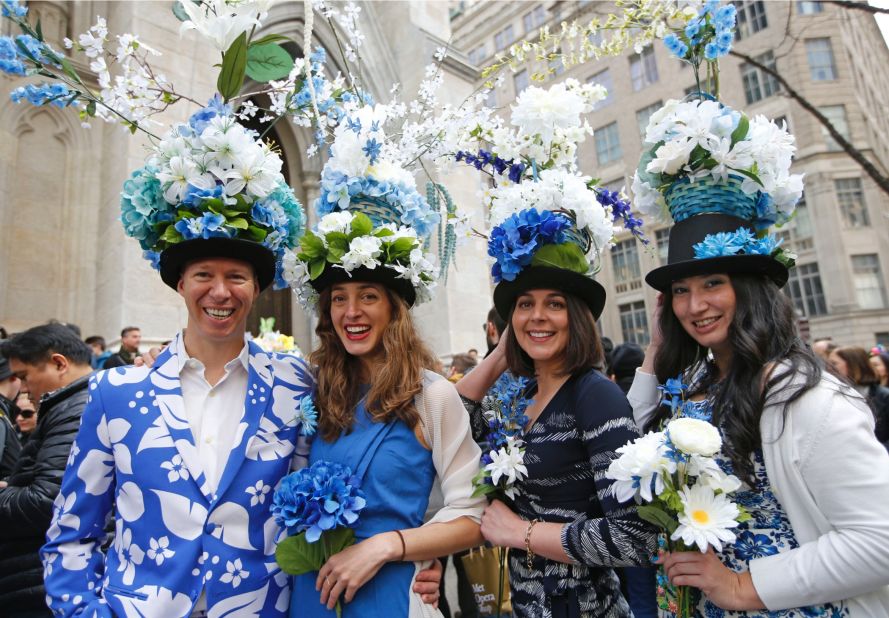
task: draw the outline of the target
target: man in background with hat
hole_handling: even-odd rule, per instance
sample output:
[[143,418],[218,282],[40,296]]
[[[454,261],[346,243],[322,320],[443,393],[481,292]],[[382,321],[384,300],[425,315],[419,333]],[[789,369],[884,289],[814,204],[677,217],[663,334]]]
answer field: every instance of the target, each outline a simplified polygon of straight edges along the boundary
[[20,389],[21,382],[10,370],[8,361],[0,355],[0,481],[4,480],[12,471],[21,451],[21,443],[17,437],[13,423],[17,413],[17,408],[14,402]]

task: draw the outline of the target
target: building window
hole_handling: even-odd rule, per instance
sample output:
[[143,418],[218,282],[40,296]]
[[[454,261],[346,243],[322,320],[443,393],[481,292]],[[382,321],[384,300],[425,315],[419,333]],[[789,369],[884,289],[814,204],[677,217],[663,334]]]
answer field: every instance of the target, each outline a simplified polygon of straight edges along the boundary
[[876,345],[881,345],[885,347],[889,347],[889,332],[880,332],[874,333]]
[[666,228],[667,229],[660,229],[655,231],[657,254],[660,265],[667,265],[670,229]]
[[490,108],[497,108],[497,98],[496,89],[492,88],[488,93],[485,105]]
[[613,161],[619,160],[622,156],[622,152],[619,138],[617,121],[616,121],[595,130],[594,135],[598,160],[599,165],[604,165]]
[[484,44],[482,44],[470,51],[468,58],[469,58],[470,63],[476,66],[480,66],[487,57],[486,49]]
[[[743,63],[740,68],[745,94],[746,102],[750,104],[776,94],[780,91],[780,84],[774,76],[748,63]],[[776,65],[772,51],[768,51],[754,58],[759,63],[775,71]]]
[[[821,106],[818,109],[830,122],[840,135],[847,140],[850,140],[849,128],[845,108],[843,105]],[[836,152],[842,149],[822,124],[821,130],[827,149]]]
[[884,309],[887,303],[885,287],[877,254],[852,255],[853,276],[858,304],[861,309]]
[[765,9],[765,3],[761,0],[752,1],[748,0],[742,1],[736,0],[734,3],[737,10],[737,29],[736,34],[738,41],[764,29],[768,26]]
[[820,13],[823,11],[823,7],[820,1],[814,0],[798,0],[797,4],[798,12],[802,15],[808,15]]
[[662,105],[662,101],[658,101],[637,111],[636,114],[637,123],[642,137],[644,137],[651,115],[655,113]]
[[658,81],[658,74],[653,46],[649,46],[643,50],[640,54],[635,54],[630,57],[630,70],[633,90],[638,91]]
[[[618,242],[614,246],[611,251],[615,280],[616,284],[626,284],[639,283],[637,287],[641,287],[641,272],[637,242],[634,237],[630,239]],[[627,291],[626,289],[621,290],[619,285],[618,291]]]
[[829,38],[806,39],[806,47],[808,62],[810,69],[810,76],[813,81],[831,81],[837,79],[837,74],[831,42]]
[[827,307],[817,263],[802,264],[790,270],[790,276],[786,290],[792,300],[795,307],[800,314],[805,317],[811,317],[827,314]]
[[835,187],[837,195],[837,199],[842,213],[844,222],[847,227],[866,227],[870,226],[869,217],[864,197],[862,184],[860,178],[852,178],[850,179],[839,179],[835,180]]
[[649,336],[647,314],[643,300],[619,306],[620,320],[623,339],[624,343],[635,343],[639,345],[644,346],[649,343]]
[[593,110],[599,110],[613,102],[614,98],[613,91],[613,80],[609,69],[605,69],[589,78],[588,82],[598,84],[602,86],[606,89],[607,93],[606,97],[594,105]]
[[512,25],[507,26],[507,27],[495,34],[495,47],[497,51],[501,51],[507,48],[514,40],[514,35]]
[[527,69],[524,69],[513,75],[516,97],[525,89],[529,86],[529,77]]
[[531,31],[539,27],[545,23],[546,19],[546,13],[543,5],[539,5],[523,17],[524,28],[526,33]]

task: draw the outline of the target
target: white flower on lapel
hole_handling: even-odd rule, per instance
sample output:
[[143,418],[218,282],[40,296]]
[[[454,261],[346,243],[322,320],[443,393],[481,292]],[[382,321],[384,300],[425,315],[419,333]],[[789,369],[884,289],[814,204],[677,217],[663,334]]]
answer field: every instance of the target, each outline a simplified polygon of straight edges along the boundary
[[[130,585],[134,582],[136,566],[141,565],[144,559],[145,553],[137,544],[132,541],[132,533],[131,529],[125,528],[122,533],[115,538],[120,540],[117,544],[117,552],[120,564],[117,571],[123,571],[123,575],[122,580],[125,585]],[[119,528],[123,528],[120,524]]]
[[47,532],[47,538],[51,541],[57,538],[61,532],[60,526],[64,526],[72,528],[76,530],[80,528],[80,520],[78,516],[71,513],[76,500],[76,494],[72,492],[66,496],[60,493],[56,498],[54,502],[54,516],[50,527]]
[[233,561],[227,561],[226,566],[226,572],[220,576],[220,581],[224,583],[231,583],[234,588],[238,587],[243,579],[249,578],[249,572],[244,570],[240,559],[238,558]]
[[158,539],[150,538],[148,551],[146,552],[149,559],[154,560],[158,566],[162,565],[165,559],[171,558],[175,555],[174,551],[169,549],[169,539],[167,536],[163,536]]
[[258,480],[254,486],[250,486],[246,488],[245,493],[247,493],[251,496],[250,501],[250,507],[255,506],[258,504],[264,504],[267,494],[271,491],[271,487],[263,482],[262,480]]
[[169,482],[172,483],[178,480],[189,480],[189,471],[185,466],[181,456],[176,454],[169,460],[161,463],[161,468],[168,471],[167,476]]

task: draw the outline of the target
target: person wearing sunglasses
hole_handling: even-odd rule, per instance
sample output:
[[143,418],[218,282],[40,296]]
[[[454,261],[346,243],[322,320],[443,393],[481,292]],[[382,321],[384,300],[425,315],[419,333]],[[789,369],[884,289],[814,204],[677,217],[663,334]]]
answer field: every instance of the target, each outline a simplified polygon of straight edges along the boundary
[[23,446],[35,428],[37,423],[37,410],[33,403],[29,398],[27,393],[19,393],[14,403],[18,409],[18,414],[15,418],[15,422],[17,426],[17,431],[19,439]]

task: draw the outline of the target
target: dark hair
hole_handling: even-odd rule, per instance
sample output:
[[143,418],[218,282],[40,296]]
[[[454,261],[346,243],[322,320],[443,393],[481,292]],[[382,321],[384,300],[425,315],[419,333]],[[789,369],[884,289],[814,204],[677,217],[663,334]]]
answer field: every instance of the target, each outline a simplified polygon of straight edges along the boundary
[[[561,369],[562,375],[575,375],[601,365],[604,357],[600,337],[591,311],[585,303],[570,293],[563,293],[566,300],[568,316],[568,340],[564,355],[564,363]],[[517,375],[528,377],[534,377],[534,362],[519,345],[514,329],[510,328],[507,335],[506,352],[507,365],[510,371]],[[515,309],[515,302],[509,316],[510,323]]]
[[458,353],[453,356],[451,362],[451,366],[455,368],[457,372],[465,374],[468,371],[477,366],[477,360],[467,353]]
[[846,362],[848,373],[848,380],[857,385],[870,385],[879,383],[879,379],[869,362],[869,357],[867,351],[862,348],[854,346],[848,346],[846,347],[840,347],[832,351]]
[[123,328],[120,335],[121,338],[125,337],[128,333],[135,331],[140,331],[142,330],[138,327],[134,326],[128,326],[124,328]]
[[644,352],[638,344],[630,342],[623,343],[615,347],[611,355],[611,361],[608,367],[609,374],[614,375],[616,379],[632,378],[635,374],[637,368],[641,366],[644,360]]
[[506,327],[506,323],[493,306],[489,311],[487,317],[487,321],[493,324],[498,334],[498,336],[502,334]]
[[93,345],[95,344],[100,346],[103,351],[106,349],[106,342],[104,338],[100,336],[96,335],[97,336],[92,336],[88,337],[84,340],[87,345]]
[[[705,371],[708,350],[697,343],[684,329],[672,311],[672,291],[668,288],[664,293],[665,310],[661,312],[660,325],[663,339],[655,359],[655,372],[660,382],[682,375],[688,380],[699,373],[703,376],[696,392],[714,390],[713,420],[723,431],[725,452],[731,459],[736,474],[751,484],[753,480],[753,464],[751,455],[761,447],[760,420],[765,404],[783,404],[783,414],[787,413],[788,406],[818,384],[822,376],[822,366],[811,351],[803,345],[796,332],[796,320],[792,303],[771,280],[764,276],[751,274],[731,274],[730,279],[736,298],[734,318],[727,333],[733,356],[727,376],[720,383],[715,371]],[[662,405],[645,428],[651,431],[669,418],[670,409]],[[790,377],[800,373],[805,379],[790,386]],[[772,364],[779,361],[787,365],[781,368]]]
[[35,365],[48,361],[53,354],[60,354],[76,365],[89,365],[92,357],[92,351],[67,325],[59,323],[44,324],[14,335],[9,339],[0,344],[0,354],[7,358],[14,358],[24,363]]

